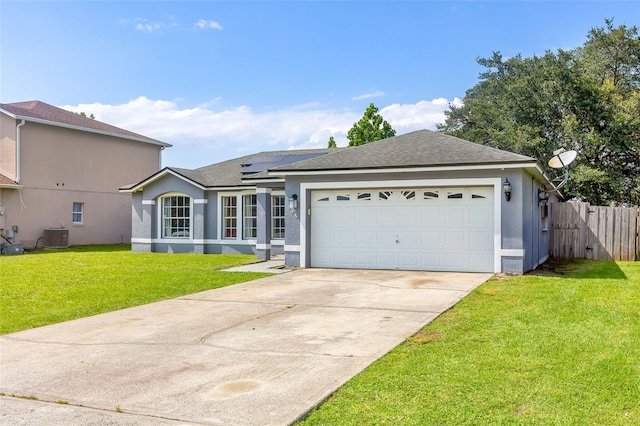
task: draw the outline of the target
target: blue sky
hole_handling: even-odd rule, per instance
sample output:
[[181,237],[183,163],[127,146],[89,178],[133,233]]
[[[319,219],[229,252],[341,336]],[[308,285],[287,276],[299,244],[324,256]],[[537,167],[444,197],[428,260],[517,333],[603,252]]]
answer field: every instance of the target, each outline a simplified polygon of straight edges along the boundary
[[476,82],[481,68],[474,60],[500,50],[505,56],[542,54],[547,50],[568,49],[582,45],[591,27],[604,25],[604,18],[614,18],[614,24],[640,25],[640,2],[634,1],[349,1],[233,2],[211,1],[0,1],[0,103],[36,99],[72,110],[92,113],[100,120],[174,144],[164,152],[164,164],[192,168],[254,152],[278,149],[324,147],[332,134],[341,146],[346,144],[346,133],[372,101],[399,134],[422,128],[434,129],[450,102],[458,102]]

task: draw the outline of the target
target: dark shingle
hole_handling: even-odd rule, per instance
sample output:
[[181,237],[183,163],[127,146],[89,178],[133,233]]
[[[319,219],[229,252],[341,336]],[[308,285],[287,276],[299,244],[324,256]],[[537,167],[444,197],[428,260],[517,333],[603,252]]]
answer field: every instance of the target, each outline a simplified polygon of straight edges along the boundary
[[271,156],[278,157],[278,161],[283,165],[287,160],[295,161],[305,154],[325,154],[336,149],[320,149],[294,150],[263,152],[249,155],[202,167],[194,170],[171,167],[169,169],[205,187],[253,186],[253,183],[243,182],[242,178],[252,178],[259,177],[268,178],[266,174],[258,172],[251,175],[242,175],[243,164],[251,163],[251,158],[262,158]]
[[273,172],[284,171],[310,171],[366,169],[408,167],[426,167],[535,162],[534,158],[489,147],[444,134],[426,130],[422,130],[338,151],[325,156],[290,164],[272,169]]

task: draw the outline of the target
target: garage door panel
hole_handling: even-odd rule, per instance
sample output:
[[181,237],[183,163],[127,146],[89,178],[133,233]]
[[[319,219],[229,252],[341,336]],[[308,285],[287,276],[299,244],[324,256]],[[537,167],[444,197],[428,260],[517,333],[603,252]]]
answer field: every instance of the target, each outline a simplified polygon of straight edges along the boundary
[[398,255],[398,269],[409,269],[413,270],[420,269],[420,261],[419,263],[420,258],[419,254],[415,252],[400,252]]
[[492,271],[494,260],[494,236],[493,187],[386,189],[314,191],[311,198],[311,233],[310,244],[311,266],[351,268],[462,271]]
[[481,226],[485,226],[492,223],[492,212],[489,208],[485,208],[481,209],[480,208],[476,209],[470,209],[469,216],[469,223],[475,225]]
[[422,253],[421,257],[421,261],[422,269],[429,270],[442,270],[443,266],[442,256],[441,253],[435,252],[431,252],[427,251]]
[[377,269],[395,269],[396,261],[396,255],[394,252],[386,251],[380,251],[376,253],[376,268]]
[[465,216],[466,211],[465,209],[455,208],[451,208],[446,210],[445,224],[449,226],[458,226],[466,224],[466,214]]
[[431,205],[423,205],[420,212],[421,218],[421,224],[427,225],[429,224],[433,226],[439,225],[443,223],[443,216],[442,212],[438,206],[434,207]]
[[372,230],[368,231],[359,231],[354,233],[355,239],[355,243],[359,245],[366,244],[373,244],[375,241],[375,232]]
[[439,231],[423,231],[419,234],[421,234],[421,242],[424,247],[441,247],[443,244],[443,232]]
[[375,227],[377,221],[375,212],[374,212],[367,208],[359,207],[357,215],[357,220],[360,227],[366,227],[371,228]]
[[444,247],[463,247],[465,244],[465,238],[467,233],[460,231],[447,231],[445,234],[444,243]]
[[376,212],[376,225],[380,227],[394,226],[397,222],[395,213],[391,208],[386,207],[384,208],[379,208]]
[[376,244],[386,247],[390,246],[395,245],[395,233],[390,231],[377,231],[376,234]]
[[413,206],[410,208],[404,208],[398,211],[398,215],[399,225],[403,227],[413,227],[414,229],[421,224],[420,211]]
[[337,267],[348,267],[354,264],[355,257],[352,251],[348,250],[334,250],[334,262]]
[[403,246],[408,244],[409,245],[415,245],[419,243],[420,242],[419,240],[420,234],[414,231],[410,232],[408,231],[401,231],[397,233],[398,237],[399,244]]
[[469,248],[482,248],[486,247],[492,243],[493,236],[494,235],[490,232],[469,231]]
[[344,230],[339,232],[335,232],[334,239],[335,243],[339,246],[350,245],[354,243],[355,241],[355,237],[354,232],[350,231],[346,231]]
[[444,257],[444,266],[449,270],[460,270],[465,269],[465,261],[467,257],[464,253],[446,253]]
[[364,251],[359,251],[355,253],[355,261],[356,267],[366,269],[375,269],[376,261],[376,253],[373,251],[366,251],[362,250]]
[[492,261],[493,261],[492,257],[486,254],[469,254],[469,268],[481,272],[492,272],[493,268]]

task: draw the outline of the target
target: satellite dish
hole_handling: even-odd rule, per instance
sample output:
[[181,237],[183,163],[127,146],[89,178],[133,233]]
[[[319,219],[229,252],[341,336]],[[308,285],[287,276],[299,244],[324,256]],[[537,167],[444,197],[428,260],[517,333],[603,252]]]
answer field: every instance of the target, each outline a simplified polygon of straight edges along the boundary
[[[568,171],[568,167],[577,157],[577,151],[573,150],[567,151],[561,148],[553,152],[554,155],[548,162],[549,167],[556,169],[564,169],[563,176],[559,184],[555,185],[554,189],[546,191],[541,191],[544,193],[549,193],[558,191],[562,187],[567,183],[569,176]],[[555,182],[561,179],[554,179]]]
[[567,151],[562,149],[560,150],[554,151],[554,156],[548,161],[548,165],[552,168],[558,169],[566,167],[570,165],[575,160],[577,156],[577,152],[573,150]]

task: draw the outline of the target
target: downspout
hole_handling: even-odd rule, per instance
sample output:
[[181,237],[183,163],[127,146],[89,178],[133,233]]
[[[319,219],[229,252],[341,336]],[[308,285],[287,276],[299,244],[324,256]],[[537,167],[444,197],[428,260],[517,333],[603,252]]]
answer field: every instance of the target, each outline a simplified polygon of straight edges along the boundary
[[21,178],[21,126],[25,125],[25,121],[26,120],[22,119],[21,123],[17,125],[16,130],[16,173],[15,180],[19,185]]

